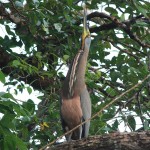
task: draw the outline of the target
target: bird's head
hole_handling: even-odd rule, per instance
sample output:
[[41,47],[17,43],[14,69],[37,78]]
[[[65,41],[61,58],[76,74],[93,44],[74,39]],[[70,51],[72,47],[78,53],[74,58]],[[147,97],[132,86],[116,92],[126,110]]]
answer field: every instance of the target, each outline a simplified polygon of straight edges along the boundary
[[90,33],[87,23],[87,10],[85,6],[84,7],[84,14],[83,27],[82,39],[82,43],[81,48],[84,49],[85,45],[89,47],[90,47],[91,39]]

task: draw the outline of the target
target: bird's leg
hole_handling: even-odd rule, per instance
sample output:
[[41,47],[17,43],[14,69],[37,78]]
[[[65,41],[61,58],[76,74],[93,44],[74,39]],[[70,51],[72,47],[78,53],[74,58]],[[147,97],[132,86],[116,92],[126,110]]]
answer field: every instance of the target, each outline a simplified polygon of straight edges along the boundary
[[[83,138],[82,137],[82,134],[83,130],[82,132],[83,128],[82,125],[80,125],[79,130],[79,139]],[[81,124],[83,121],[83,117],[81,120]]]
[[71,141],[72,133],[73,133],[72,131],[69,135],[68,133],[68,137],[67,141],[70,142]]
[[[70,142],[71,141],[72,133],[74,132],[72,132],[68,134],[67,133],[66,138],[67,142]],[[69,130],[68,126],[66,126],[65,129],[66,132],[70,131]]]
[[79,128],[79,134],[80,132],[79,139],[83,138],[82,137],[82,124]]

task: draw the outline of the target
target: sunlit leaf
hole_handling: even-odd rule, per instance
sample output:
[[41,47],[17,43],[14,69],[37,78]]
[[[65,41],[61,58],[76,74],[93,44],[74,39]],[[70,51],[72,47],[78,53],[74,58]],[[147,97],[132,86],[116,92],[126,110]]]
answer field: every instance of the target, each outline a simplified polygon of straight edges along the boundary
[[23,3],[19,1],[15,1],[15,5],[18,7],[23,7]]
[[4,85],[5,83],[5,76],[1,70],[0,71],[0,80]]
[[60,23],[54,23],[54,26],[57,31],[60,32],[62,28],[62,24]]
[[67,61],[69,57],[69,55],[64,55],[63,57],[65,61]]
[[20,61],[18,60],[14,60],[13,62],[13,66],[17,66],[16,67],[20,65]]
[[30,95],[32,92],[32,88],[31,87],[27,87],[27,90]]

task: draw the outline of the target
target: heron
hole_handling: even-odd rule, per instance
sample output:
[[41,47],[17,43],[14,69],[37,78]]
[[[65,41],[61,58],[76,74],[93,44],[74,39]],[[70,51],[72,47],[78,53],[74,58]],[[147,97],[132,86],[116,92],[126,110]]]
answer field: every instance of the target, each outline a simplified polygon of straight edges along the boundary
[[[62,89],[61,107],[60,109],[61,121],[64,132],[66,132],[72,129],[77,126],[84,121],[90,118],[91,116],[91,103],[90,96],[85,83],[85,78],[86,66],[90,47],[91,41],[91,36],[88,28],[87,21],[87,9],[85,5],[84,7],[83,30],[83,32],[81,38],[81,47],[80,47],[71,64],[66,77],[63,84]],[[68,141],[73,140],[77,140],[79,139],[88,137],[90,125],[90,121],[89,121],[79,127],[66,136],[66,140]]]

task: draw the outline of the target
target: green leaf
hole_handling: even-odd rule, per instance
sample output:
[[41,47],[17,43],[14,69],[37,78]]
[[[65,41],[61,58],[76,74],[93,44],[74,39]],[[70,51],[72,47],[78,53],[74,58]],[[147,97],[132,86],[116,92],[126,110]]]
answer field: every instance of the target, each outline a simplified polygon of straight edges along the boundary
[[42,53],[41,52],[37,52],[35,55],[38,59],[42,59]]
[[71,6],[73,2],[73,0],[67,0],[68,5]]
[[132,25],[135,26],[148,27],[149,27],[149,24],[141,21],[136,21],[136,24]]
[[21,139],[16,136],[16,144],[18,149],[21,150],[27,150],[28,149],[26,145]]
[[34,102],[30,99],[26,102],[24,102],[22,106],[28,111],[32,114],[33,114],[35,110],[35,106]]
[[55,14],[51,11],[45,8],[47,12],[51,15],[53,15]]
[[29,115],[28,117],[28,112],[26,111],[25,110],[21,105],[15,104],[13,106],[14,111],[16,112],[17,116],[22,116],[26,117],[26,120],[30,120]]
[[98,66],[98,63],[94,61],[91,61],[90,64],[92,66]]
[[16,149],[23,150],[27,150],[27,148],[24,142],[14,134],[10,132],[9,134],[7,133],[4,138],[4,149],[7,150],[12,150],[10,149],[14,150]]
[[113,130],[117,131],[118,129],[118,127],[119,123],[117,119],[116,119],[112,126]]
[[120,18],[121,21],[125,21],[125,15],[123,13]]
[[131,116],[127,116],[127,120],[129,125],[132,129],[134,132],[136,127],[136,122],[134,117],[130,115]]
[[4,93],[4,94],[0,96],[7,99],[11,98],[9,99],[15,100],[15,99],[12,94],[8,93]]
[[111,49],[111,45],[110,42],[104,42],[104,47],[108,49]]
[[15,36],[14,31],[13,33],[9,25],[5,25],[6,30],[9,35],[11,35]]
[[0,103],[0,112],[3,114],[8,113],[13,114],[14,112],[12,108],[11,108],[9,104],[3,101],[1,102]]
[[115,15],[116,14],[117,15],[118,14],[117,10],[111,7],[106,7],[105,10],[111,14]]
[[14,64],[12,65],[16,67],[19,66],[21,64],[19,60],[14,60],[12,64]]
[[113,82],[116,82],[119,77],[120,79],[120,72],[114,71],[112,72],[111,73],[111,78]]
[[2,124],[5,128],[14,129],[15,129],[15,127],[12,121],[13,121],[13,119],[17,116],[15,114],[11,114],[7,112],[2,118],[0,122],[1,122],[1,126]]
[[32,88],[31,87],[27,87],[27,90],[30,95],[32,92]]
[[136,0],[133,0],[133,2],[138,11],[142,13],[144,16],[148,18],[147,13],[147,9],[144,8],[141,3]]
[[144,130],[149,130],[150,129],[149,125],[149,121],[145,119],[144,120]]
[[1,70],[0,71],[0,80],[4,85],[5,83],[5,76]]
[[16,145],[15,138],[11,135],[11,131],[10,134],[6,134],[4,138],[4,149],[7,150],[14,149],[15,150],[17,148]]
[[69,58],[69,55],[64,55],[63,58],[66,62]]
[[101,71],[97,70],[96,73],[97,78],[99,79],[101,76]]
[[[116,93],[114,89],[109,87],[106,89],[106,92],[111,96],[116,96]],[[113,81],[114,81],[114,80],[113,79]]]

